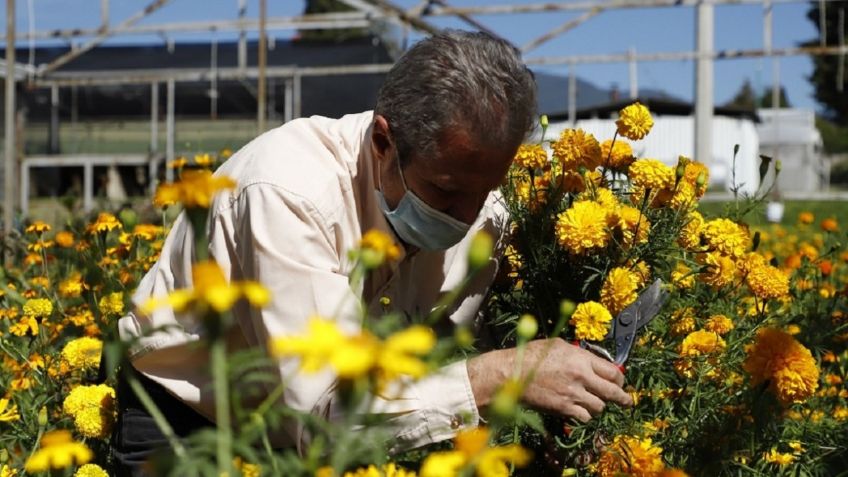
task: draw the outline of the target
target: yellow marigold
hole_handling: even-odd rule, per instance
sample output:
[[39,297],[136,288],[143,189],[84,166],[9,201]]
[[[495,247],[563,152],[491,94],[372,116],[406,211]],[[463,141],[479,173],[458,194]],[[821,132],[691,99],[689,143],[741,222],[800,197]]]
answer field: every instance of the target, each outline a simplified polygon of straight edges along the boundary
[[[344,472],[343,477],[416,477],[416,473],[399,466],[394,463],[387,463],[380,467],[374,465],[370,465],[367,467],[360,468],[354,471]],[[334,475],[331,468],[328,468],[327,477],[333,477]],[[320,474],[316,474],[316,477],[324,477]],[[256,473],[256,477],[260,476]]]
[[657,475],[657,477],[688,477],[688,474],[684,471],[680,469],[674,468],[666,468]]
[[517,166],[529,169],[540,169],[546,165],[548,161],[547,153],[541,145],[535,144],[522,144],[519,148],[513,162]]
[[726,316],[721,314],[710,316],[704,326],[705,330],[713,332],[721,335],[725,335],[735,328],[732,320]]
[[796,460],[796,456],[790,453],[783,453],[777,452],[776,448],[772,448],[769,452],[763,454],[763,460],[767,462],[772,464],[776,464],[780,466],[785,466],[790,464]]
[[603,283],[600,294],[600,303],[607,308],[612,315],[617,315],[627,306],[635,301],[637,297],[637,290],[641,281],[639,276],[635,273],[624,267],[616,267],[611,270]]
[[[30,285],[34,287],[40,287],[46,289],[50,287],[50,281],[48,277],[44,276],[40,276],[38,277],[34,277],[30,279]],[[33,289],[28,291],[34,291]]]
[[601,150],[600,145],[595,137],[591,134],[579,129],[565,129],[561,134],[558,140],[551,143],[551,147],[553,151],[553,155],[561,164],[564,171],[573,171],[583,167],[590,171],[595,169],[601,164]]
[[9,326],[9,332],[17,336],[24,336],[28,333],[32,333],[32,336],[37,336],[39,332],[39,325],[35,318],[31,316],[25,315],[16,323]]
[[608,220],[610,227],[620,232],[619,242],[626,248],[633,246],[635,244],[641,244],[647,242],[651,229],[651,225],[647,218],[639,209],[626,205],[622,204],[612,209],[614,211],[608,215]]
[[714,288],[720,288],[731,284],[736,276],[737,272],[735,263],[731,257],[711,252],[702,255],[699,260],[702,264],[707,266],[707,270],[700,274],[700,280]]
[[67,298],[79,297],[85,286],[80,273],[74,273],[68,278],[60,283],[58,289],[60,296]]
[[818,387],[819,370],[810,351],[789,334],[774,328],[761,328],[758,333],[755,342],[746,348],[748,356],[743,364],[743,369],[751,375],[752,386],[756,386],[763,382],[769,382],[769,387],[784,405],[802,402],[814,393]]
[[102,468],[96,464],[85,464],[78,469],[74,474],[74,477],[109,477],[109,474]]
[[592,201],[581,201],[573,203],[572,207],[558,215],[555,230],[557,240],[560,245],[575,255],[581,255],[589,251],[607,246],[610,236],[607,226],[607,210],[599,203]]
[[10,399],[4,398],[0,398],[0,422],[11,422],[16,421],[20,419],[20,415],[18,411],[17,405],[12,402],[10,406]]
[[722,218],[716,218],[705,223],[702,230],[702,234],[706,242],[711,249],[715,250],[724,255],[735,257],[739,257],[749,250],[750,244],[750,238],[747,230],[738,224],[728,219]]
[[25,233],[35,233],[40,234],[44,232],[47,232],[51,230],[51,226],[43,221],[37,220],[25,228]]
[[34,299],[27,300],[23,306],[23,315],[36,318],[45,318],[50,316],[53,311],[53,305],[50,300],[42,298]]
[[37,473],[55,470],[61,470],[74,465],[84,465],[94,457],[92,451],[82,443],[74,441],[70,431],[66,430],[49,431],[42,436],[38,450],[29,457],[25,464],[25,470],[29,473]]
[[99,311],[106,316],[112,315],[113,316],[121,315],[124,311],[124,297],[122,292],[113,292],[100,298],[98,305]]
[[71,368],[83,371],[93,369],[97,369],[100,363],[101,354],[103,345],[101,340],[90,337],[82,337],[69,341],[63,348],[61,354],[62,358],[69,364]]
[[376,229],[371,229],[365,233],[359,243],[360,255],[363,262],[370,268],[378,266],[385,261],[392,261],[398,259],[400,255],[400,249],[389,234]]
[[627,142],[618,138],[614,143],[610,140],[604,141],[601,145],[601,165],[612,170],[623,171],[636,159],[633,153],[631,145]]
[[686,223],[682,229],[678,238],[678,244],[682,247],[690,251],[699,249],[701,246],[701,232],[705,224],[705,220],[701,214],[694,210],[688,212],[686,219]]
[[705,164],[695,161],[689,160],[685,166],[683,182],[693,187],[695,197],[700,198],[705,194],[709,180],[709,169]]
[[419,476],[424,477],[457,477],[464,468],[472,465],[476,470],[476,475],[480,477],[506,477],[510,475],[510,465],[517,467],[524,467],[530,462],[532,454],[521,446],[516,444],[494,447],[488,445],[490,434],[487,428],[482,427],[473,429],[460,431],[455,438],[454,450],[430,453],[422,464]]
[[188,159],[184,156],[179,156],[165,166],[172,169],[180,169],[184,167],[188,163]]
[[0,464],[0,477],[16,477],[17,475],[17,470],[13,468],[6,464],[2,464],[1,466]]
[[202,167],[208,167],[213,164],[214,160],[211,154],[205,153],[195,154],[194,159],[195,164]]
[[763,300],[782,297],[788,295],[789,291],[789,279],[787,275],[777,268],[767,264],[753,267],[746,276],[746,282],[754,295]]
[[686,307],[675,310],[672,314],[670,320],[670,332],[677,337],[688,333],[695,329],[694,309],[690,307]]
[[200,310],[209,307],[218,312],[228,311],[239,299],[244,298],[252,305],[256,307],[264,307],[271,299],[270,293],[262,284],[248,280],[229,283],[219,265],[213,259],[194,263],[192,269],[193,288],[175,290],[164,298],[154,297],[150,299],[141,307],[142,311],[148,313],[162,306],[169,306],[179,313],[193,307]]
[[240,473],[240,477],[260,477],[262,473],[261,470],[261,466],[251,463],[245,461],[240,457],[236,456],[233,460],[233,467]]
[[582,339],[593,341],[599,341],[604,339],[608,332],[612,316],[605,306],[595,301],[589,301],[579,304],[576,308],[570,319],[570,324],[575,327],[575,338]]
[[86,230],[88,234],[105,233],[115,229],[122,229],[122,224],[113,214],[106,212],[101,212],[95,221],[88,225]]
[[345,336],[334,322],[315,317],[309,319],[306,335],[281,337],[273,339],[270,347],[276,356],[295,356],[301,359],[301,369],[308,373],[317,372],[329,365],[342,379],[354,379],[375,371],[382,381],[392,380],[401,375],[419,378],[426,374],[428,366],[419,359],[431,350],[435,344],[435,337],[429,328],[422,326],[413,326],[390,336],[383,342],[365,330],[351,336]]
[[547,203],[548,191],[550,187],[550,183],[549,172],[533,176],[531,181],[531,175],[525,171],[521,171],[512,175],[512,184],[514,193],[516,198],[519,203],[526,206],[531,212],[535,212],[543,205]]
[[148,241],[152,241],[160,237],[163,233],[163,227],[161,226],[150,224],[137,224],[133,230],[132,235],[138,238]]
[[653,159],[641,159],[632,163],[628,170],[628,175],[634,186],[646,189],[659,190],[669,188],[674,185],[674,170],[670,167],[660,161]]
[[84,436],[88,438],[99,438],[103,439],[109,437],[116,417],[116,405],[114,389],[107,385],[101,384],[88,386],[84,385],[78,386],[69,392],[63,403],[63,412],[73,419],[76,429]]
[[623,474],[635,477],[654,477],[665,468],[662,458],[662,448],[653,444],[650,438],[641,439],[633,436],[616,436],[612,443],[602,454],[597,464],[597,474],[601,477],[616,477]]
[[691,269],[683,262],[677,262],[676,266],[671,275],[672,283],[680,289],[689,289],[694,285],[695,275],[691,273]]
[[39,239],[34,242],[30,243],[26,246],[27,250],[33,252],[41,252],[52,247],[55,242],[48,240],[47,241]]
[[68,248],[74,245],[74,237],[73,233],[66,231],[59,231],[54,238],[54,239],[58,246],[64,248]]
[[636,102],[620,110],[619,114],[619,118],[616,122],[618,134],[632,140],[641,140],[649,133],[653,125],[653,120],[648,108],[638,102]]
[[691,333],[684,339],[679,348],[679,355],[682,357],[688,357],[717,354],[722,352],[726,346],[725,341],[715,332],[703,330],[699,330]]
[[184,170],[179,181],[171,184],[161,184],[154,195],[154,204],[160,207],[178,202],[182,203],[185,208],[208,208],[215,194],[222,190],[233,189],[237,186],[232,179],[222,176],[214,176],[212,172],[207,169],[200,169],[196,170]]

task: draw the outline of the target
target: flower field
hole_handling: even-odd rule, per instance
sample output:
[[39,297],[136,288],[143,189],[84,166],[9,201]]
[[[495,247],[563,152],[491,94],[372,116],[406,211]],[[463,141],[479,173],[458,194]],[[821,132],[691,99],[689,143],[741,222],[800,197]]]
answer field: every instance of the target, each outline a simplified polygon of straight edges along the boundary
[[[493,243],[491,236],[476,236],[468,260],[470,282],[496,252],[502,266],[485,306],[494,346],[525,348],[530,340],[559,337],[615,352],[607,337],[614,322],[658,278],[669,297],[653,320],[640,330],[625,366],[626,386],[635,403],[631,409],[608,405],[603,413],[585,424],[523,407],[520,398],[533,370],[517,367],[484,413],[486,427],[460,432],[452,442],[390,455],[386,422],[368,412],[375,398],[484,348],[470,329],[441,330],[444,306],[408,321],[384,302],[384,316],[369,316],[363,305],[362,330],[352,336],[341,331],[330,316],[312,317],[303,335],[274,337],[265,350],[228,353],[222,332],[235,324],[230,310],[239,300],[260,308],[273,299],[261,282],[228,282],[212,257],[199,253],[194,267],[195,287],[141,305],[142,312],[165,306],[193,314],[201,320],[217,397],[216,426],[179,440],[132,374],[124,377],[170,440],[173,455],[156,456],[150,463],[154,475],[451,476],[561,475],[636,476],[828,476],[845,474],[848,467],[848,258],[846,229],[835,218],[805,211],[792,218],[793,226],[748,224],[770,191],[739,197],[719,214],[703,212],[698,205],[709,181],[708,168],[683,156],[674,168],[654,159],[634,157],[630,143],[651,134],[651,113],[638,103],[623,109],[609,139],[568,129],[557,138],[546,138],[543,117],[541,142],[521,146],[500,192],[512,219],[508,243]],[[115,475],[108,445],[119,407],[115,388],[128,345],[117,338],[116,321],[132,307],[130,298],[140,278],[155,263],[175,209],[183,209],[196,231],[204,231],[208,205],[213,195],[236,184],[210,172],[226,155],[216,158],[205,155],[176,163],[180,181],[159,187],[153,202],[163,215],[141,220],[135,212],[104,212],[53,226],[35,219],[4,243],[11,259],[0,277],[0,475]],[[318,416],[296,415],[310,431],[312,443],[301,455],[293,449],[272,449],[268,435],[295,411],[274,405],[281,386],[257,404],[245,405],[244,384],[270,382],[267,363],[277,359],[297,359],[304,374],[333,369],[345,414],[331,423]],[[354,290],[369,272],[398,257],[398,247],[385,234],[369,231],[348,258],[357,265],[349,280]],[[764,158],[761,174],[781,166]],[[198,233],[197,250],[206,251],[204,233]]]

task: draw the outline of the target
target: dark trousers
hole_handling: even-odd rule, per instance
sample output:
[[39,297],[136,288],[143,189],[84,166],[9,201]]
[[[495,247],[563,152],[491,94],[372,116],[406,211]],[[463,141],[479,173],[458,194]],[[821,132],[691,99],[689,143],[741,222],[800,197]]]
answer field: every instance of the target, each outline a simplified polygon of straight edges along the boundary
[[129,365],[120,373],[116,392],[119,408],[118,417],[112,437],[112,450],[117,476],[141,477],[159,475],[147,460],[155,454],[168,453],[170,445],[152,417],[141,403],[127,382],[124,373],[131,373],[142,385],[174,430],[177,436],[184,437],[196,430],[206,427],[214,427],[214,424],[187,405],[167,392],[162,386],[146,377]]

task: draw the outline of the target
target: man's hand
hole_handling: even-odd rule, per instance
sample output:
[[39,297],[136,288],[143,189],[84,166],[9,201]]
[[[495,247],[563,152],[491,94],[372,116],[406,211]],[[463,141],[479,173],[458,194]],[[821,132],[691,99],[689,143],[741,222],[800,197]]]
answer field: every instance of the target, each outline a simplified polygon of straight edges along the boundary
[[[522,379],[528,379],[522,400],[531,407],[573,418],[585,422],[602,412],[607,402],[611,401],[626,406],[632,405],[632,399],[622,388],[624,376],[614,364],[589,352],[558,338],[532,341],[527,344],[521,366]],[[485,353],[469,360],[467,366],[473,392],[478,408],[487,406],[499,388],[512,374],[518,358],[517,350],[513,348]]]

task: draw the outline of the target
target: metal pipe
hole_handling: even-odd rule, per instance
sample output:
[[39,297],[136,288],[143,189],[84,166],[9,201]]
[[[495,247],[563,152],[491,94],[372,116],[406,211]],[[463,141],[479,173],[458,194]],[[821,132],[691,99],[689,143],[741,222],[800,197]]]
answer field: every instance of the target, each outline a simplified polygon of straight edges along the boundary
[[[113,35],[115,31],[105,30],[96,37],[80,47],[72,50],[66,53],[39,69],[39,73],[43,75],[59,68],[74,59],[97,46]],[[150,14],[154,12],[172,0],[155,0],[142,10],[121,23],[116,27],[116,31],[122,27],[130,26]]]
[[836,90],[840,92],[844,91],[845,77],[845,39],[846,35],[845,28],[845,10],[841,7],[838,14],[838,30],[839,46],[842,51],[839,56],[838,60],[836,80]]
[[[615,8],[619,9],[630,8],[652,8],[707,5],[732,5],[755,4],[761,3],[762,0],[609,0],[605,1],[589,0],[584,1],[562,2],[547,2],[519,5],[504,4],[500,5],[485,5],[469,7],[450,7],[434,6],[426,12],[423,16],[446,16],[463,14],[468,15],[512,14],[517,13],[547,13],[559,11],[579,11],[586,10],[596,7],[607,9]],[[771,0],[775,3],[807,3],[809,0]],[[833,2],[841,0],[821,0],[828,2]]]
[[636,50],[634,46],[629,49],[629,54],[630,58],[629,63],[629,93],[630,99],[637,99],[639,94],[638,81],[638,66],[636,59]]
[[[5,91],[4,166],[4,211],[3,234],[8,237],[13,227],[15,170],[15,153],[16,149],[15,132],[15,85],[16,81],[15,68],[15,0],[6,0],[6,62]],[[11,255],[7,253],[4,258],[7,265],[11,265]]]
[[[182,68],[171,69],[123,70],[119,72],[108,70],[77,72],[58,72],[41,79],[36,78],[32,84],[37,87],[83,85],[87,86],[96,85],[141,84],[172,79],[179,82],[208,81],[210,77],[208,68]],[[633,59],[639,62],[696,60],[701,57],[717,59],[754,58],[767,56],[761,48],[751,50],[724,50],[702,53],[694,51],[647,53],[637,53],[634,57],[628,53],[589,55],[535,57],[525,58],[524,63],[530,66],[615,63],[625,63]],[[383,73],[390,70],[393,65],[388,62],[383,64],[372,64],[302,67],[297,67],[297,72],[301,77]],[[778,57],[831,55],[848,54],[848,45],[823,47],[792,47],[772,50],[772,56]],[[242,74],[238,68],[218,68],[218,80],[238,80],[242,78],[258,78],[258,68],[249,68]],[[266,67],[266,77],[290,77],[294,74],[295,68],[290,66]],[[22,70],[17,68],[18,77],[22,76]],[[0,59],[0,66],[5,63]]]
[[51,109],[49,131],[49,149],[51,154],[57,154],[60,152],[59,139],[59,87],[55,85],[51,87]]
[[[239,29],[238,52],[238,68],[243,71],[247,65],[247,41],[245,28],[243,26]],[[245,18],[247,6],[246,5],[246,0],[238,0],[238,20],[243,24]]]
[[576,69],[576,65],[570,64],[568,70],[569,74],[568,81],[568,121],[571,126],[574,127],[576,123],[577,96]]
[[213,36],[211,45],[210,62],[211,62],[210,69],[210,90],[209,94],[210,98],[210,119],[217,120],[218,92],[217,78],[218,60],[218,50],[217,37]]
[[[116,26],[110,29],[109,33],[113,35],[143,35],[211,31],[227,32],[254,31],[258,30],[258,19],[250,18],[242,20],[216,20],[160,23],[147,25]],[[377,19],[387,17],[381,12],[370,14],[364,14],[360,12],[341,12],[335,13],[307,14],[295,17],[268,17],[265,27],[270,30],[352,28],[367,28],[370,24],[369,19]],[[97,36],[100,32],[99,28],[76,28],[70,29],[33,31],[32,37],[39,40],[50,39],[64,39],[69,40],[73,38]],[[18,40],[25,40],[29,38],[29,34],[18,34]]]
[[694,142],[695,160],[709,165],[712,161],[712,125],[714,109],[713,100],[713,59],[711,55],[713,50],[714,16],[714,5],[703,3],[696,8],[696,42],[699,55],[696,63],[695,86],[695,129]]
[[299,68],[296,68],[294,74],[292,75],[293,85],[293,119],[301,117],[302,113],[302,102],[301,73]]
[[150,128],[150,152],[151,156],[155,156],[158,151],[158,131],[159,85],[156,81],[151,84],[151,105]]
[[175,115],[174,111],[175,97],[175,83],[174,79],[169,79],[167,83],[166,136],[166,147],[165,172],[166,182],[170,183],[173,182],[173,168],[170,167],[175,158]]
[[603,11],[599,6],[591,9],[582,15],[569,21],[558,27],[525,44],[521,49],[522,53],[525,53],[556,37],[569,31],[595,16]]
[[267,0],[259,0],[259,17],[260,15],[259,24],[258,66],[257,121],[258,134],[265,133],[266,106],[266,75],[267,57],[266,32]]
[[109,9],[109,0],[101,0],[101,24],[100,31],[104,32],[108,31],[109,27],[110,20]]

